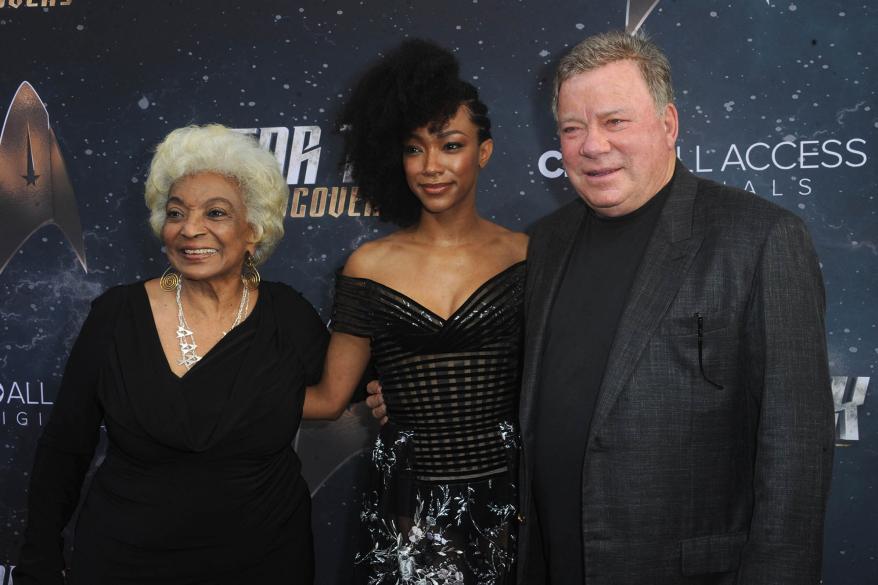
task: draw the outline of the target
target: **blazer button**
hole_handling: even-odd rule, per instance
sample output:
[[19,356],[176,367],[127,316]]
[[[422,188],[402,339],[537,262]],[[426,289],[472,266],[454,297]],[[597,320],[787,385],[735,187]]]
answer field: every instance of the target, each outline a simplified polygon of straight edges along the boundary
[[520,524],[524,524],[526,521],[526,517],[523,513],[519,512],[517,515],[517,520],[519,523]]

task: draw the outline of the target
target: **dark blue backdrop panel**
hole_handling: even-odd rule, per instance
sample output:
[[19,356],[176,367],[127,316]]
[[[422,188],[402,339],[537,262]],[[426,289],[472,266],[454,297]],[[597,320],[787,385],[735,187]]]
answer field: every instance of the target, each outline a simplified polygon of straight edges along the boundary
[[[360,202],[339,167],[339,140],[331,124],[355,77],[383,51],[407,37],[429,37],[457,51],[465,77],[479,87],[494,121],[495,155],[481,180],[479,207],[485,216],[519,231],[575,195],[563,177],[550,109],[552,70],[561,54],[588,34],[625,27],[627,1],[568,0],[560,2],[486,0],[325,2],[316,1],[108,2],[96,0],[0,0],[0,112],[18,112],[11,101],[27,80],[45,105],[58,147],[51,158],[52,134],[33,135],[32,159],[11,113],[0,149],[0,232],[9,233],[27,215],[30,237],[0,236],[0,243],[14,252],[0,272],[0,493],[0,585],[15,557],[25,517],[28,474],[40,429],[52,407],[68,352],[92,298],[111,285],[154,277],[166,267],[160,246],[148,229],[142,191],[151,150],[169,130],[191,123],[219,122],[254,134],[276,155],[291,188],[285,237],[262,275],[294,285],[328,318],[334,273],[358,244],[390,230]],[[878,583],[878,440],[870,379],[878,361],[875,296],[878,262],[875,144],[877,129],[873,37],[875,10],[866,3],[681,0],[657,2],[642,26],[667,51],[673,67],[681,127],[678,155],[689,168],[710,178],[754,191],[802,216],[808,224],[821,258],[828,295],[828,334],[838,426],[838,444],[825,547],[825,583],[835,585]],[[348,583],[357,534],[359,498],[374,427],[361,404],[335,423],[305,424],[296,442],[313,495],[319,583]],[[84,244],[86,270],[78,259],[68,211],[34,217],[21,211],[21,186],[30,175],[28,161],[50,161],[54,186],[69,176]],[[632,14],[653,4],[633,1]]]

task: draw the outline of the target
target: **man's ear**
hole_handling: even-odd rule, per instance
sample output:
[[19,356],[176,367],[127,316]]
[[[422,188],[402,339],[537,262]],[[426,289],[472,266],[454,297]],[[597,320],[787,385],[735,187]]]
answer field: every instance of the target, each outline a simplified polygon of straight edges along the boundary
[[678,113],[674,104],[666,104],[662,117],[662,120],[668,146],[673,149],[677,140],[679,127],[678,122]]

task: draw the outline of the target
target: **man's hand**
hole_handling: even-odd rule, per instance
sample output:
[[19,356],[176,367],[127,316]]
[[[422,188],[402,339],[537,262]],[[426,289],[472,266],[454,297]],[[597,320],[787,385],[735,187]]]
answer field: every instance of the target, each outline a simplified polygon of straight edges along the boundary
[[378,380],[372,380],[367,385],[367,391],[369,395],[366,400],[366,404],[371,410],[373,417],[379,420],[381,425],[383,425],[388,421],[388,417],[386,415],[386,409],[380,384]]

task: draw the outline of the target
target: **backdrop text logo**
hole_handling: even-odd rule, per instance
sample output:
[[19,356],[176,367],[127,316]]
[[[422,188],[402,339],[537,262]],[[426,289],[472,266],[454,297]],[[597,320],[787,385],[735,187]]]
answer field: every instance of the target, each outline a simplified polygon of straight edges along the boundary
[[46,8],[70,6],[73,0],[0,0],[0,9],[5,8],[15,9],[22,8]]

